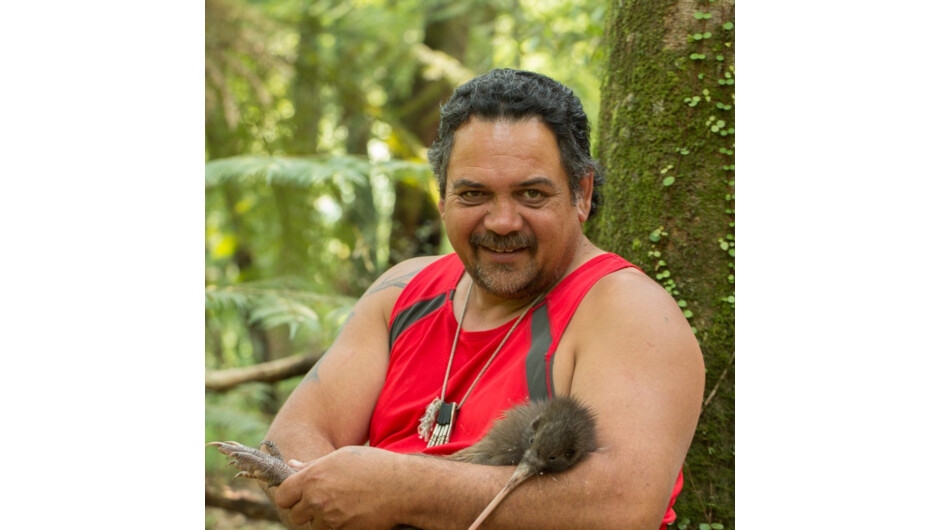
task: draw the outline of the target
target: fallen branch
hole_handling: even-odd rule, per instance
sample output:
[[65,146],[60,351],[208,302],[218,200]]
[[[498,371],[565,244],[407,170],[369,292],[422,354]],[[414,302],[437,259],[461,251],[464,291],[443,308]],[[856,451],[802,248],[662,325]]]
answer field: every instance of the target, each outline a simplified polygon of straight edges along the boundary
[[735,352],[733,352],[729,360],[728,364],[720,375],[712,390],[704,402],[702,408],[703,412],[706,406],[707,407],[709,403],[715,395],[722,381],[726,376],[731,365],[734,361]]
[[307,373],[321,356],[324,352],[316,352],[310,354],[298,355],[246,367],[217,370],[207,370],[205,376],[205,389],[211,391],[222,392],[244,383],[251,382],[275,382]]
[[236,490],[226,487],[220,491],[213,491],[207,484],[205,491],[206,496],[205,505],[219,508],[240,513],[249,518],[280,522],[277,511],[271,502],[264,495],[246,490]]

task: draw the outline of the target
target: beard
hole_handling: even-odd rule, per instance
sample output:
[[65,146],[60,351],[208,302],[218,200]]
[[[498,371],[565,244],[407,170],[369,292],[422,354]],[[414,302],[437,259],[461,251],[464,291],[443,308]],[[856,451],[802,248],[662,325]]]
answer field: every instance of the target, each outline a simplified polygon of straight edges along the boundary
[[[504,298],[515,299],[533,297],[545,290],[562,276],[565,271],[545,270],[541,269],[535,258],[538,248],[538,242],[534,237],[516,233],[503,236],[490,232],[482,234],[471,234],[470,242],[474,258],[472,262],[467,264],[466,270],[475,283],[486,291]],[[520,267],[514,264],[492,263],[484,264],[476,257],[480,247],[492,250],[517,250],[528,253],[531,259]]]

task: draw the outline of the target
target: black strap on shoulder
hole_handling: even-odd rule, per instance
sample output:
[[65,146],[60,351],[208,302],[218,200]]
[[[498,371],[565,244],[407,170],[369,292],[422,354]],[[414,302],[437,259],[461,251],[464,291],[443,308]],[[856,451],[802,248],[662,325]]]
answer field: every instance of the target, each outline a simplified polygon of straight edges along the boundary
[[389,338],[389,353],[398,336],[414,323],[433,312],[442,306],[454,291],[452,290],[430,299],[419,301],[399,312],[394,319],[390,327]]
[[[526,357],[526,375],[530,400],[547,399],[554,393],[552,374],[546,372],[551,369],[546,367],[545,357],[552,343],[550,324],[548,316],[548,304],[544,303],[533,310],[530,323],[531,337],[530,349]],[[550,362],[549,367],[554,363]]]

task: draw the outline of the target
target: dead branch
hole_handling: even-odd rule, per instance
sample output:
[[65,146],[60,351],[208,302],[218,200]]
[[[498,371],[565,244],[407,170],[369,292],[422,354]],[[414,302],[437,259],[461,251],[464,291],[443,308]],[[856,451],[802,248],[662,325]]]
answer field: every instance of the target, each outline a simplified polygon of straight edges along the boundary
[[206,497],[205,505],[240,513],[251,519],[259,519],[280,522],[277,511],[270,501],[260,493],[256,493],[246,490],[236,490],[226,487],[219,491],[211,489],[207,483],[205,491]]
[[729,369],[731,365],[734,361],[735,352],[733,352],[728,362],[728,364],[720,375],[712,390],[704,402],[702,408],[703,412],[706,406],[707,407],[709,403],[715,395],[721,383],[727,374]]
[[307,373],[321,356],[323,351],[302,355],[296,355],[247,367],[218,370],[207,370],[205,376],[205,389],[211,391],[222,392],[244,383],[251,382],[275,382]]

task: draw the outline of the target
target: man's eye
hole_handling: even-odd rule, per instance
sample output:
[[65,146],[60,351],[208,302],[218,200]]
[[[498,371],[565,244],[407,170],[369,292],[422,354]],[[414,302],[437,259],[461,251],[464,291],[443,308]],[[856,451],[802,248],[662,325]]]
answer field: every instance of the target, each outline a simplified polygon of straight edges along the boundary
[[461,192],[458,194],[461,199],[467,200],[471,200],[480,198],[483,194],[483,192],[476,190],[467,190]]
[[541,191],[533,189],[523,190],[523,195],[526,199],[533,200],[537,200],[541,199],[545,196]]

